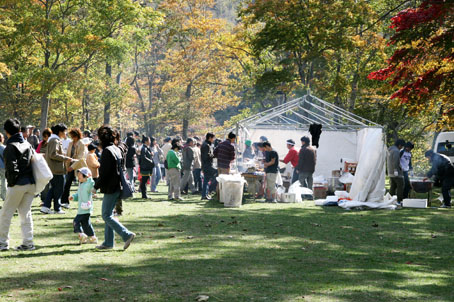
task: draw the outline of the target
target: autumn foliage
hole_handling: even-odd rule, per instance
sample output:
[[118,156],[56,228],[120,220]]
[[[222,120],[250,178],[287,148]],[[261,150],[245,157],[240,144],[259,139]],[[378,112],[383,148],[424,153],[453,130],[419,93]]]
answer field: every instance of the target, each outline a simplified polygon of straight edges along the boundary
[[403,10],[391,19],[391,27],[395,32],[389,42],[389,47],[396,47],[393,55],[389,58],[387,67],[369,74],[368,78],[386,82],[397,89],[390,97],[395,100],[409,107],[411,112],[419,112],[427,108],[441,108],[443,115],[442,123],[452,124],[454,113],[454,42],[454,0],[426,0],[419,7]]

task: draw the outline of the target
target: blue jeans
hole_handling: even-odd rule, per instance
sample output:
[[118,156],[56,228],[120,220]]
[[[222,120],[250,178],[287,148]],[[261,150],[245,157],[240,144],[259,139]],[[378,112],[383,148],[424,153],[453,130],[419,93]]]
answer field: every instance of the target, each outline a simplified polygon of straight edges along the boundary
[[211,185],[212,188],[216,186],[213,185],[216,183],[216,176],[217,172],[214,168],[210,167],[210,168],[203,171],[204,176],[203,179],[202,194],[202,198],[206,198],[207,197],[209,192],[208,191],[209,182],[211,181],[212,182]]
[[102,217],[105,222],[105,237],[103,245],[107,247],[113,247],[114,245],[115,231],[121,236],[123,241],[127,241],[130,237],[132,233],[118,221],[114,219],[113,212],[117,201],[120,195],[120,190],[115,193],[111,194],[104,194],[102,205]]
[[297,170],[296,169],[295,167],[294,169],[291,183],[293,184],[294,183],[299,180],[299,174]]
[[64,175],[54,175],[52,179],[50,181],[50,188],[47,194],[46,198],[44,202],[44,206],[48,208],[51,208],[52,199],[54,202],[54,209],[55,211],[59,211],[61,207],[60,199],[61,199],[64,189],[65,183],[65,179]]
[[155,165],[155,167],[153,169],[153,173],[151,183],[151,191],[153,192],[157,190],[157,187],[161,179],[161,168],[158,166],[160,165]]
[[196,191],[201,192],[202,190],[202,182],[201,173],[201,169],[194,169],[193,172],[194,184]]

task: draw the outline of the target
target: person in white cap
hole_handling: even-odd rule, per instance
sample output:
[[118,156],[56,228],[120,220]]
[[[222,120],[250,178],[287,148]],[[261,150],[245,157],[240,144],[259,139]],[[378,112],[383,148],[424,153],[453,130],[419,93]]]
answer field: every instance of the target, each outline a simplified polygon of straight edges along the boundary
[[79,187],[77,193],[76,193],[70,197],[70,200],[77,201],[78,203],[78,211],[76,216],[73,221],[74,233],[77,233],[79,237],[79,244],[88,243],[97,244],[97,239],[95,235],[94,229],[91,223],[90,218],[93,211],[93,195],[94,181],[91,176],[91,172],[88,167],[83,167],[77,171],[77,177],[79,181]]
[[298,165],[299,155],[298,151],[295,147],[295,141],[291,139],[289,139],[285,142],[287,143],[287,147],[289,150],[287,154],[283,160],[280,161],[286,164],[290,162],[293,168],[293,174],[291,182],[292,184],[298,180],[299,176],[298,172],[296,168]]

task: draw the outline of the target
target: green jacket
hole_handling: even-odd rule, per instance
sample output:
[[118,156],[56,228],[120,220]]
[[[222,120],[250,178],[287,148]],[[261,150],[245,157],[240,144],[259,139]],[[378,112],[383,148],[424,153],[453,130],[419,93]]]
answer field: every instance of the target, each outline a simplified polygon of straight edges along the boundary
[[92,190],[94,187],[94,181],[92,177],[88,177],[90,178],[87,178],[86,182],[80,184],[77,193],[76,193],[72,196],[74,200],[74,201],[78,201],[78,210],[77,214],[91,214],[93,211],[93,205]]
[[168,166],[168,169],[177,168],[175,169],[181,170],[181,161],[180,154],[175,152],[174,150],[170,150],[167,155],[167,158],[166,158]]

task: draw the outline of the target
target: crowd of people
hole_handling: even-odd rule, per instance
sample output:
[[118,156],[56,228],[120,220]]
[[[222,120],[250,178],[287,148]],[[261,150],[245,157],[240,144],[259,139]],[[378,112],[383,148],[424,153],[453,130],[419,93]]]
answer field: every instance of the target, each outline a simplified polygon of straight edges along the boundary
[[[122,190],[121,175],[127,175],[127,180],[134,191],[139,191],[144,199],[148,199],[148,190],[152,193],[158,192],[158,184],[165,179],[168,186],[168,200],[181,201],[184,194],[200,194],[203,200],[209,200],[216,194],[217,186],[216,177],[221,174],[230,174],[230,164],[235,158],[235,134],[230,133],[224,142],[217,141],[214,134],[208,132],[203,143],[199,137],[189,138],[184,142],[180,137],[171,138],[167,136],[160,147],[156,138],[144,135],[140,137],[138,132],[129,132],[123,140],[118,131],[108,126],[103,126],[93,133],[76,128],[70,129],[61,123],[45,129],[42,134],[32,127],[21,127],[18,119],[8,119],[3,126],[8,140],[4,146],[4,137],[0,133],[0,153],[1,197],[4,201],[0,214],[0,250],[9,250],[9,230],[13,214],[18,211],[21,221],[23,243],[15,249],[25,251],[34,250],[31,210],[32,201],[36,196],[32,160],[36,154],[42,154],[52,174],[52,178],[40,195],[41,201],[40,212],[45,215],[56,214],[65,214],[65,210],[72,207],[71,203],[76,203],[77,214],[73,221],[73,228],[81,243],[99,243],[89,217],[93,212],[93,199],[98,191],[103,193],[101,214],[105,223],[104,240],[96,249],[113,249],[115,233],[119,234],[125,243],[123,248],[127,249],[136,235],[119,222],[123,209],[120,194]],[[71,196],[71,187],[76,179],[78,183],[77,192]],[[217,169],[213,163],[217,156]]]
[[[62,214],[76,202],[77,214],[73,221],[73,228],[81,243],[99,243],[90,220],[93,210],[93,199],[98,191],[103,194],[101,214],[105,224],[103,242],[95,247],[99,249],[113,249],[115,233],[122,237],[125,250],[129,247],[136,235],[125,227],[118,218],[123,212],[121,193],[124,187],[122,176],[126,175],[131,189],[139,191],[143,199],[149,199],[148,190],[152,194],[158,192],[158,184],[164,180],[168,187],[168,201],[181,201],[185,194],[200,194],[202,200],[209,200],[218,195],[217,176],[229,173],[237,152],[235,147],[237,139],[235,133],[229,133],[224,141],[217,139],[213,133],[207,133],[203,141],[198,137],[189,138],[184,141],[179,137],[166,137],[161,145],[156,138],[133,132],[127,133],[125,138],[121,137],[120,132],[108,126],[103,126],[93,133],[76,128],[70,129],[61,123],[45,129],[42,134],[32,127],[22,127],[17,119],[9,119],[3,124],[7,139],[0,133],[0,196],[4,201],[0,214],[0,251],[9,249],[9,228],[15,211],[20,215],[23,243],[16,248],[23,251],[34,250],[31,208],[36,189],[32,161],[35,154],[42,154],[52,174],[52,178],[40,195],[42,203],[39,211],[44,214]],[[294,169],[292,183],[298,181],[304,186],[312,189],[314,173],[317,159],[316,149],[311,146],[309,137],[302,136],[300,150],[296,150],[295,141],[287,140],[288,153],[283,160],[264,136],[259,143],[245,142],[245,148],[241,155],[243,161],[258,160],[262,163],[266,175],[265,194],[267,202],[276,202],[276,181],[279,171],[279,163],[291,164]],[[398,140],[388,151],[388,169],[392,195],[396,194],[399,202],[408,196],[410,188],[409,177],[412,173],[411,151],[414,147],[412,143]],[[451,207],[450,189],[454,186],[454,166],[448,157],[428,150],[425,155],[433,165],[426,177],[435,177],[441,184],[445,207]],[[71,196],[71,187],[76,179],[78,183],[77,192]]]
[[[390,189],[389,193],[393,196],[397,196],[397,201],[400,206],[405,198],[409,198],[409,194],[411,190],[410,177],[414,176],[412,161],[412,151],[415,145],[411,142],[406,142],[402,139],[397,139],[395,143],[388,149],[387,168],[390,184]],[[431,168],[423,180],[433,179],[435,185],[441,187],[443,200],[442,208],[451,208],[451,196],[450,192],[454,185],[454,166],[449,157],[443,154],[437,153],[432,150],[427,150],[425,154],[426,159],[430,162]]]

